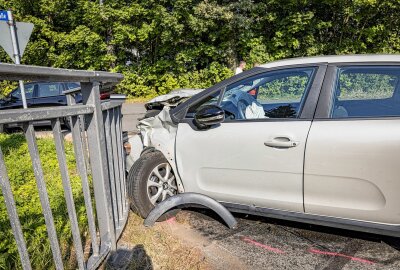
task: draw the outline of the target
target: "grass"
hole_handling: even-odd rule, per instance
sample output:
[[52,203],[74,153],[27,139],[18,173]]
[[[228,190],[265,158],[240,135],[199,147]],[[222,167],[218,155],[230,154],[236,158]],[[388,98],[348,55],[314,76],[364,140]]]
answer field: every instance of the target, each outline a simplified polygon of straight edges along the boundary
[[[7,170],[15,199],[19,216],[33,269],[50,269],[54,268],[53,260],[35,179],[26,141],[22,134],[0,134],[0,146],[3,152]],[[37,141],[48,194],[52,210],[59,242],[60,244],[65,267],[69,269],[75,269],[75,255],[72,246],[72,237],[57,158],[53,139],[45,138]],[[21,269],[17,248],[11,229],[3,197],[0,194],[0,229],[2,233],[0,240],[0,269]],[[80,178],[77,174],[72,144],[66,141],[65,149],[70,178],[82,239],[86,241],[87,222]]]
[[[34,175],[26,141],[22,134],[12,134],[8,135],[0,133],[0,146],[3,152],[16,204],[33,269],[54,269],[54,265],[43,215],[38,194]],[[188,247],[171,234],[166,227],[157,225],[152,228],[144,228],[143,219],[131,212],[120,242],[133,248],[133,256],[129,263],[128,269],[210,269],[201,251],[197,248]],[[65,202],[60,173],[55,150],[55,146],[52,138],[37,139],[42,166],[45,176],[45,180],[56,227],[58,238],[61,247],[65,269],[76,269],[76,261],[72,243],[72,236]],[[0,239],[0,269],[22,269],[3,198],[0,194],[0,229],[2,233]],[[72,143],[65,141],[65,150],[69,172],[83,244],[88,241],[87,230],[87,223],[80,179],[77,173]],[[113,269],[107,263],[102,268]]]

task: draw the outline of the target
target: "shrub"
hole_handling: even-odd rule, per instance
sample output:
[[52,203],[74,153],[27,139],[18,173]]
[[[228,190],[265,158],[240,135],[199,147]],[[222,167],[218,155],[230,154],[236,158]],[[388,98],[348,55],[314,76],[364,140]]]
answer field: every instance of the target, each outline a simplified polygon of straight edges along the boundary
[[223,80],[232,76],[233,72],[227,67],[216,62],[211,63],[209,68],[199,70],[195,70],[178,74],[170,73],[166,73],[159,76],[150,69],[141,73],[146,75],[144,75],[131,71],[124,72],[124,79],[117,87],[117,92],[126,94],[131,97],[153,97],[159,95],[166,94],[175,89],[182,88],[206,88],[211,86],[218,82]]

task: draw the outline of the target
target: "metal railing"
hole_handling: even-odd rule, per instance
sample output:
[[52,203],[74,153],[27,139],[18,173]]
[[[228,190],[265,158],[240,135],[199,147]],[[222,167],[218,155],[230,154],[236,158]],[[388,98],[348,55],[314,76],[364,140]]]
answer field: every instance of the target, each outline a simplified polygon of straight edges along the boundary
[[[73,242],[77,263],[79,269],[96,269],[110,252],[116,249],[117,240],[120,236],[126,223],[129,208],[126,197],[124,159],[121,122],[122,118],[121,109],[123,99],[112,100],[101,103],[100,98],[100,85],[114,84],[123,79],[121,74],[103,72],[70,70],[7,64],[0,64],[0,80],[66,81],[73,82],[80,82],[83,104],[75,104],[75,96],[78,91],[70,91],[66,92],[68,106],[6,110],[0,112],[0,124],[6,124],[17,123],[22,125],[32,163],[38,191],[54,261],[55,269],[64,269],[61,252],[56,232],[52,210],[51,210],[38,148],[33,122],[40,120],[50,120],[54,139],[71,229]],[[70,123],[77,170],[81,180],[91,244],[91,252],[89,257],[85,259],[74,200],[68,171],[61,124],[63,119],[68,119]],[[2,151],[0,150],[0,184],[23,269],[31,269],[32,267],[23,234]],[[89,182],[91,176],[92,190]]]

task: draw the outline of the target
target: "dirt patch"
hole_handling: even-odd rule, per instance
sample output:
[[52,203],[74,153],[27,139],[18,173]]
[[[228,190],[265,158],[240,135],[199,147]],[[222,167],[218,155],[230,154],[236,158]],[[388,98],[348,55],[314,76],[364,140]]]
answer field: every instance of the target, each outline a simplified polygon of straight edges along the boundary
[[[212,269],[238,269],[236,270],[244,269],[248,269],[247,265],[246,265],[233,254],[228,250],[218,244],[218,241],[211,240],[205,237],[198,231],[190,227],[190,226],[186,221],[188,213],[184,211],[181,211],[176,218],[167,221],[162,224],[166,231],[173,235],[178,239],[187,245],[201,250]],[[223,223],[219,225],[224,226]]]
[[249,269],[246,265],[228,250],[218,244],[218,241],[214,241],[209,239],[191,227],[187,221],[189,213],[185,211],[181,211],[177,216],[164,222],[160,222],[150,228],[143,227],[143,219],[131,212],[124,232],[118,244],[118,250],[116,256],[111,256],[109,260],[103,265],[102,269],[112,270],[117,269],[198,269]]
[[172,228],[176,226],[169,221],[158,223],[153,228],[146,228],[143,224],[143,219],[131,212],[129,218],[128,222],[121,238],[118,243],[119,251],[118,261],[109,260],[103,265],[102,269],[112,270],[117,269],[196,269],[214,269],[200,248],[196,246],[189,245],[178,238],[176,236]]

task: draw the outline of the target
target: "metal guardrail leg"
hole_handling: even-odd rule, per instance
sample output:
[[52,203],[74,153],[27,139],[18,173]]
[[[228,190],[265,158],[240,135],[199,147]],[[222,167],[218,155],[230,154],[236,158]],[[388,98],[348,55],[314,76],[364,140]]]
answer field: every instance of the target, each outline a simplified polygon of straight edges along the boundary
[[110,195],[110,188],[109,177],[107,169],[108,168],[105,136],[104,131],[103,117],[101,107],[100,98],[99,83],[95,82],[91,83],[81,83],[81,90],[84,104],[95,106],[94,113],[87,116],[87,128],[89,152],[93,181],[94,193],[96,204],[97,213],[104,213],[104,215],[97,215],[99,227],[101,243],[102,246],[107,243],[111,243],[111,249],[116,251],[116,241],[115,228],[112,219],[112,207]]
[[28,270],[32,269],[30,262],[29,255],[27,251],[26,245],[21,227],[20,221],[18,215],[15,202],[13,195],[6,168],[2,151],[0,150],[0,185],[3,196],[5,200],[7,211],[10,221],[12,229],[16,242],[19,253],[22,266],[24,270]]
[[120,186],[121,178],[121,173],[119,170],[119,161],[118,150],[119,146],[117,142],[116,120],[115,109],[115,108],[109,109],[110,118],[111,124],[110,122],[111,137],[109,138],[112,144],[112,149],[113,159],[112,157],[114,167],[115,179],[115,181],[117,196],[118,214],[116,222],[119,223],[119,220],[122,215],[122,211],[121,190],[121,184]]
[[62,179],[62,183],[64,191],[65,201],[66,199],[68,213],[71,225],[71,228],[77,259],[79,269],[84,269],[85,267],[83,252],[82,243],[77,217],[76,210],[69,177],[67,164],[66,161],[63,137],[61,129],[60,119],[55,119],[57,120],[52,120],[52,126],[56,149],[58,162],[59,164]]
[[[97,240],[97,236],[93,210],[91,194],[87,172],[87,160],[85,157],[85,153],[86,149],[83,143],[86,139],[82,138],[81,124],[84,125],[81,121],[82,118],[79,116],[74,116],[70,118],[74,149],[75,156],[78,172],[80,176],[82,183],[82,188],[84,196],[87,217],[88,219],[89,232],[91,238],[93,253],[94,257],[99,255],[99,244]],[[67,95],[67,101],[69,105],[75,105],[75,100],[71,95]]]
[[40,200],[48,234],[51,248],[52,251],[56,269],[60,270],[64,269],[58,240],[54,223],[54,220],[50,206],[48,195],[44,179],[44,175],[40,159],[37,145],[34,131],[33,124],[29,123],[28,125],[24,125],[25,136],[27,141],[32,163]]
[[114,108],[114,117],[116,118],[115,123],[117,146],[118,162],[120,177],[119,181],[120,187],[120,192],[122,209],[121,211],[120,220],[123,220],[123,216],[125,211],[126,198],[125,193],[126,188],[124,178],[125,180],[125,171],[123,165],[125,161],[124,159],[124,155],[122,137],[122,131],[121,126],[120,126],[122,121],[119,107]]
[[107,110],[103,112],[103,116],[105,121],[105,129],[106,141],[107,153],[109,169],[110,184],[111,188],[111,192],[113,207],[114,226],[117,227],[118,225],[118,213],[119,211],[117,202],[116,189],[116,179],[115,175],[114,166],[113,150],[111,136],[111,117],[110,110]]

